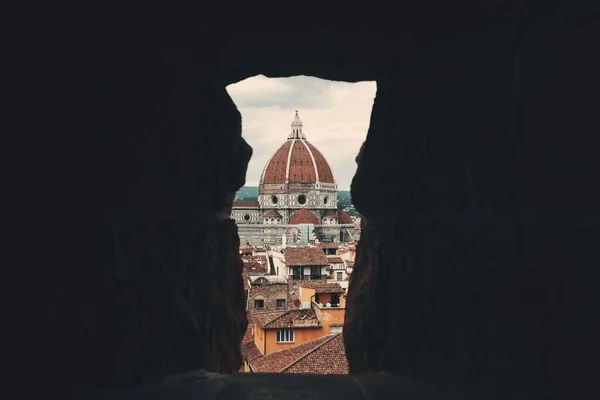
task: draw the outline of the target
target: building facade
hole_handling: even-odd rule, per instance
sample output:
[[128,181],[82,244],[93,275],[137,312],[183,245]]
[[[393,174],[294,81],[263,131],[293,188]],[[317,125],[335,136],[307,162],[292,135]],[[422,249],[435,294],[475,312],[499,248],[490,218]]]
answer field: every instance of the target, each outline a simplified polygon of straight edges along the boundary
[[278,245],[284,242],[302,244],[316,239],[326,242],[341,242],[355,240],[355,225],[350,215],[337,209],[337,186],[330,166],[320,151],[306,139],[297,109],[287,139],[266,163],[259,181],[259,193],[257,201],[236,201],[233,205],[231,217],[236,221],[241,242],[250,245]]

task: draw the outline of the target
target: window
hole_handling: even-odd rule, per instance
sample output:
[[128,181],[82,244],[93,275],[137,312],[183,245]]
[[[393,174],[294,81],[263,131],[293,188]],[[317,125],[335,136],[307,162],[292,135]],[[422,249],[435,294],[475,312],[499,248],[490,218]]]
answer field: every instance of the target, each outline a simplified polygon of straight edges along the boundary
[[278,203],[278,197],[274,195],[274,196],[271,197],[271,202],[274,206],[275,205]]
[[249,221],[251,217],[250,216],[249,214],[245,214],[243,217],[244,221]]
[[330,332],[333,333],[339,333],[343,331],[343,327],[341,326],[331,326],[330,328]]
[[293,269],[293,279],[301,279],[302,275],[302,267],[298,266],[294,266]]
[[340,298],[339,293],[332,293],[331,295],[331,299],[330,303],[332,307],[337,307],[339,306]]
[[294,334],[293,330],[289,329],[280,329],[277,333],[277,342],[280,343],[289,343],[294,342]]
[[285,308],[286,306],[286,299],[282,298],[283,299],[276,299],[276,307],[279,308]]
[[337,272],[337,281],[342,281],[343,279],[343,273],[341,272]]
[[264,308],[264,299],[262,298],[255,298],[254,303],[254,308],[256,309],[260,309]]
[[324,197],[323,200],[323,204],[327,204],[328,202],[328,197]]
[[307,200],[306,196],[304,195],[299,195],[298,198],[298,204],[302,205],[306,204]]
[[319,266],[311,266],[311,280],[320,280],[321,278],[321,267]]

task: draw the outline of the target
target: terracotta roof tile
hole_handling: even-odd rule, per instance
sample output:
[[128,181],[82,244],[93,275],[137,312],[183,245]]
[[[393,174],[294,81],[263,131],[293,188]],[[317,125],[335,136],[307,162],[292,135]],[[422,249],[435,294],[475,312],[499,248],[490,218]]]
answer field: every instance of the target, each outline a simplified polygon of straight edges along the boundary
[[334,179],[333,174],[329,165],[319,150],[313,145],[307,141],[305,142],[310,149],[313,154],[317,167],[319,174],[319,181],[325,183],[334,183]]
[[322,242],[317,245],[317,246],[321,248],[330,249],[337,249],[341,246],[340,245],[339,243],[329,242]]
[[263,355],[260,351],[256,345],[254,341],[247,343],[241,347],[242,354],[245,359],[249,362],[258,358],[263,357]]
[[315,293],[345,293],[344,289],[341,287],[339,283],[329,283],[325,281],[322,282],[318,281],[310,281],[306,282],[303,282],[299,285],[303,287],[315,289]]
[[289,247],[285,249],[284,256],[286,266],[303,265],[326,266],[330,264],[327,258],[321,249],[316,247]]
[[[344,350],[342,334],[337,332],[336,334],[324,336],[313,341],[302,344],[289,349],[273,353],[256,359],[251,362],[251,366],[255,372],[272,372],[301,373],[308,371],[307,373],[324,374],[348,374],[348,365]],[[314,367],[310,368],[311,363]]]
[[311,224],[318,225],[319,221],[315,214],[307,209],[302,209],[295,211],[292,215],[289,220],[289,225],[302,224]]
[[[330,167],[320,151],[313,145],[304,140],[288,140],[281,145],[265,167],[264,172],[264,178],[261,184],[280,184],[285,183],[289,156],[289,173],[288,177],[289,183],[316,183],[316,172],[318,172],[319,181],[325,183],[334,183],[333,175]],[[293,147],[290,153],[290,148],[293,142]]]
[[294,141],[294,145],[290,158],[289,169],[289,183],[312,183],[316,182],[315,166],[312,161],[312,159],[308,150],[301,140]]
[[244,265],[245,269],[249,272],[260,273],[264,273],[266,269],[266,266],[257,261],[251,260],[247,261],[244,261]]
[[281,214],[276,210],[274,209],[269,209],[264,215],[265,217],[282,218]]
[[337,256],[327,256],[329,263],[344,263],[343,259],[341,257]]
[[282,372],[291,373],[324,374],[349,374],[349,367],[344,348],[343,337],[341,333],[336,333],[332,339],[326,341],[315,349],[299,359]]
[[253,318],[255,322],[258,326],[262,328],[267,324],[277,318],[280,317],[286,313],[286,311],[282,311],[280,312],[276,312],[258,313],[254,313]]
[[341,224],[352,224],[353,222],[351,216],[347,213],[343,211],[339,211],[338,216],[338,222]]
[[263,184],[285,183],[286,176],[287,162],[288,155],[289,151],[292,141],[285,141],[280,147],[273,156],[265,167],[264,173],[264,177]]
[[316,327],[320,326],[320,322],[314,310],[312,309],[302,309],[300,310],[289,310],[282,315],[271,320],[262,326],[263,329],[299,328],[312,327]]
[[335,211],[333,210],[327,210],[323,215],[322,217],[337,217],[337,215]]
[[257,201],[234,201],[232,207],[254,208],[258,208],[259,206],[259,202]]
[[243,345],[242,346],[248,343],[253,342],[254,342],[254,323],[249,321],[247,328],[241,343]]

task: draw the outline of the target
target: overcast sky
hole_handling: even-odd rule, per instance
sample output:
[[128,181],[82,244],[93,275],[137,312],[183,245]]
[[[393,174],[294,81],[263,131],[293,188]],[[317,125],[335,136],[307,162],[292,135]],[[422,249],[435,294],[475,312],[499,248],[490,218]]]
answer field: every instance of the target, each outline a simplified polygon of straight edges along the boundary
[[340,190],[349,190],[351,181],[356,169],[355,157],[366,137],[369,125],[371,112],[376,91],[376,81],[352,83],[330,81],[304,76],[285,78],[269,78],[259,75],[228,86],[227,91],[240,111],[242,118],[242,135],[254,150],[247,172],[246,185],[256,187],[265,164],[270,156],[282,145],[290,131],[295,108],[299,108],[299,116],[303,123],[303,131],[309,141],[318,148],[330,164],[336,181]]

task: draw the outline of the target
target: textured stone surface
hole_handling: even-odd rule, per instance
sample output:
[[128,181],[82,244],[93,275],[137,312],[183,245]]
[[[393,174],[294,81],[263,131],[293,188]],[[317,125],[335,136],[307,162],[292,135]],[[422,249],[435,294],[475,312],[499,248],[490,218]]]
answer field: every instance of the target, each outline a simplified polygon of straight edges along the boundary
[[[524,26],[518,42],[514,32],[498,28],[484,35],[440,43],[415,56],[415,63],[406,67],[405,75],[386,81],[380,79],[369,133],[352,187],[354,204],[366,216],[349,291],[344,335],[351,372],[387,371],[488,398],[563,398],[591,391],[590,372],[599,349],[593,338],[599,331],[587,316],[594,314],[600,253],[589,240],[600,238],[598,188],[584,183],[600,165],[589,152],[588,126],[597,126],[589,107],[596,104],[583,80],[599,87],[597,78],[590,79],[588,68],[600,68],[586,50],[600,33],[598,20],[566,18],[563,24],[556,13]],[[395,156],[382,157],[386,147],[395,149]],[[582,159],[565,161],[578,153]],[[393,103],[398,113],[389,112]]]
[[405,399],[409,400],[458,399],[462,397],[442,393],[428,386],[403,378],[387,374],[363,374],[352,377],[345,375],[310,375],[265,373],[225,375],[211,374],[204,371],[194,371],[181,376],[176,376],[164,382],[132,388],[124,388],[103,393],[86,392],[80,399],[114,400],[119,399],[166,399],[185,400],[201,399],[236,400],[249,399],[306,400],[316,399],[351,400]]

